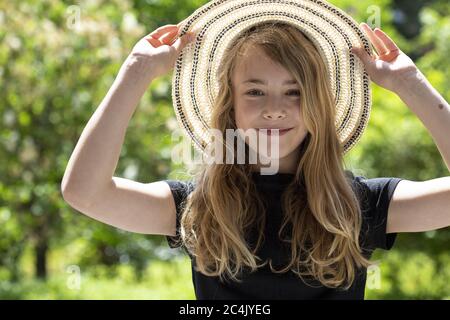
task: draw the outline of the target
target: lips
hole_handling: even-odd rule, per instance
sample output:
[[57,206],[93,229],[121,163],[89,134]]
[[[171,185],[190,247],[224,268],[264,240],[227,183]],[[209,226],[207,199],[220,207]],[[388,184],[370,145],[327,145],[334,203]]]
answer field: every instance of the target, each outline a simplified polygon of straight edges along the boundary
[[284,128],[286,129],[278,128],[258,128],[258,131],[262,131],[261,132],[270,136],[271,135],[275,135],[276,133],[276,129],[280,130],[279,131],[279,134],[280,136],[285,134],[294,128]]

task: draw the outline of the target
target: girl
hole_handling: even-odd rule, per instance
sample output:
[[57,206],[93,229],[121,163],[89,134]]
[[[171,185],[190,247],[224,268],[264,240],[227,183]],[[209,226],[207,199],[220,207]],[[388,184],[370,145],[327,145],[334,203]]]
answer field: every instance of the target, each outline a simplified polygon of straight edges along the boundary
[[[72,207],[97,220],[132,232],[166,235],[171,247],[183,246],[191,259],[194,288],[198,299],[364,299],[367,269],[373,265],[369,259],[376,248],[388,250],[393,246],[397,233],[432,230],[449,225],[450,189],[449,178],[415,182],[393,177],[368,179],[354,175],[343,167],[342,149],[335,131],[335,105],[326,77],[325,65],[311,41],[297,29],[283,23],[271,24],[260,24],[241,34],[225,55],[219,79],[220,91],[211,120],[211,127],[222,130],[274,128],[289,129],[279,137],[279,171],[274,175],[260,175],[261,164],[200,164],[192,181],[166,180],[146,184],[113,176],[128,123],[140,98],[153,79],[168,72],[185,46],[192,40],[188,34],[178,39],[179,25],[165,25],[138,42],[123,65],[113,85],[85,128],[68,164],[62,183],[63,197]],[[397,93],[430,125],[446,161],[450,164],[450,146],[438,132],[450,129],[449,105],[431,88],[408,57],[401,52],[387,35],[378,29],[373,31],[363,23],[364,29],[380,56],[369,56],[360,47],[352,50],[364,63],[372,80],[378,84]],[[441,104],[440,120],[420,109],[425,101],[430,104]],[[421,96],[415,96],[416,88],[421,89]],[[256,147],[249,141],[246,150]]]

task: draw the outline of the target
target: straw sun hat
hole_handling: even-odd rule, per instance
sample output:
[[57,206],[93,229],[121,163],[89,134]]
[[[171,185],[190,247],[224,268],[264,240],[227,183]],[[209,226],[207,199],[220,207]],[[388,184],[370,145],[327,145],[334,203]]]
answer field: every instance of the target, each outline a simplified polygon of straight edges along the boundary
[[355,20],[345,12],[325,1],[317,0],[213,0],[200,7],[181,23],[179,37],[192,30],[196,35],[196,40],[186,46],[179,56],[174,68],[172,82],[172,97],[177,121],[186,136],[190,138],[195,148],[203,153],[212,139],[208,129],[214,101],[219,89],[216,76],[223,54],[236,37],[245,30],[264,21],[281,21],[293,25],[311,39],[324,60],[328,70],[328,76],[336,102],[336,117],[335,122],[337,133],[345,154],[357,143],[366,127],[369,119],[371,103],[370,79],[361,61],[348,50],[353,46],[362,46],[368,53],[372,52],[369,41]]

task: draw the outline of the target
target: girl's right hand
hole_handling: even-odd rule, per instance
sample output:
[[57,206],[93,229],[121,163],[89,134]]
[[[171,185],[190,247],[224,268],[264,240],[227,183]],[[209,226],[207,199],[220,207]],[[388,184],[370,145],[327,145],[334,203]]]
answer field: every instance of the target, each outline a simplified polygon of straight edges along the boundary
[[182,22],[177,25],[167,25],[160,27],[137,42],[130,55],[137,59],[151,59],[154,70],[152,70],[153,77],[157,77],[163,75],[172,70],[179,55],[186,45],[195,40],[195,34],[192,32],[188,32],[180,38],[178,35]]

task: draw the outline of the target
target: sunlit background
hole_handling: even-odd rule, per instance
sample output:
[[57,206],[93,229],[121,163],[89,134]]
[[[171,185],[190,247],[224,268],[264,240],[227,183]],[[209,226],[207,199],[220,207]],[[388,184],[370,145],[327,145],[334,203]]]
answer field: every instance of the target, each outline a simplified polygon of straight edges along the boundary
[[[42,1],[0,1],[0,289],[0,299],[195,299],[192,283],[190,261],[183,251],[169,248],[164,236],[132,234],[98,222],[69,207],[64,201],[60,191],[61,181],[68,160],[84,127],[111,85],[123,61],[137,40],[162,25],[178,23],[207,1],[193,0],[175,0]],[[395,94],[373,84],[373,104],[369,125],[360,142],[346,157],[346,165],[357,174],[369,177],[400,177],[411,180],[425,180],[449,175],[448,171],[434,143],[423,125]],[[449,101],[450,95],[450,3],[446,0],[376,0],[336,0],[331,2],[353,16],[357,21],[379,26],[391,36],[405,53],[411,57],[437,90]],[[366,292],[366,299],[450,299],[450,229],[446,228],[431,232],[399,234],[393,249],[389,251],[377,250],[371,259],[379,262],[378,268],[370,271]],[[170,74],[154,80],[142,99],[131,121],[115,175],[144,182],[182,178],[183,166],[172,163],[170,153],[173,143],[171,133],[177,126],[171,102],[171,78]]]

